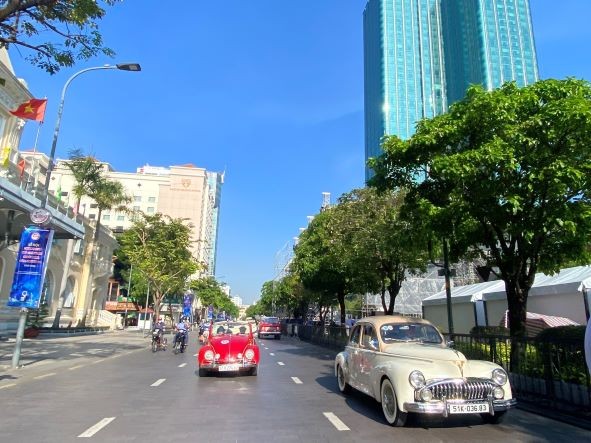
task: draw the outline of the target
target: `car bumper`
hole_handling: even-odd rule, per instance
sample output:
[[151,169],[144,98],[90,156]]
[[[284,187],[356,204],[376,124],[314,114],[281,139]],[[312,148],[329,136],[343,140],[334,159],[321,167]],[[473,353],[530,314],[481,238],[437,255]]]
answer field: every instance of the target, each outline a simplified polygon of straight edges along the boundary
[[245,371],[254,368],[258,366],[258,364],[253,362],[242,362],[240,363],[231,363],[236,365],[237,365],[237,369],[229,370],[220,370],[220,365],[227,365],[231,364],[218,363],[206,364],[201,364],[198,369],[203,369],[208,371],[224,373],[225,372],[230,372],[228,373],[234,372]]
[[[423,414],[444,415],[442,416],[447,417],[449,413],[448,405],[446,401],[437,401],[428,403],[418,402],[404,402],[404,410],[408,412]],[[490,415],[494,412],[500,412],[505,411],[515,406],[517,402],[516,399],[508,399],[504,400],[494,400],[490,401]],[[459,404],[469,404],[473,402],[466,401]],[[458,404],[456,400],[453,404]]]
[[279,331],[259,331],[258,334],[262,336],[266,335],[279,336],[281,335],[281,332]]

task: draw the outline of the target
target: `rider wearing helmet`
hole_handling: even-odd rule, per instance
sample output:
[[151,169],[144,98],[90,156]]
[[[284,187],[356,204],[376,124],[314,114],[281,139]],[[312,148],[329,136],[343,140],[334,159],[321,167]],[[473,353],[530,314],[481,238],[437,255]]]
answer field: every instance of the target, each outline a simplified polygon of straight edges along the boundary
[[165,331],[165,323],[163,317],[159,317],[158,321],[154,324],[153,330],[158,332],[158,337],[160,341],[161,341]]
[[188,343],[188,329],[185,322],[184,318],[180,318],[178,323],[175,325],[175,329],[177,332],[175,338],[175,343],[179,341],[184,333],[184,337],[181,338],[184,340],[185,347]]

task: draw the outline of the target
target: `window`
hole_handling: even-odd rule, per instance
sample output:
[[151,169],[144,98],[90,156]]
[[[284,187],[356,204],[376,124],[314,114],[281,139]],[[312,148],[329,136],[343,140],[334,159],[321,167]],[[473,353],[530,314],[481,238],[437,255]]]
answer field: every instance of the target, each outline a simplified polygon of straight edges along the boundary
[[125,220],[125,216],[123,215],[118,215],[117,217],[117,221],[123,221]]
[[110,215],[108,214],[104,214],[102,218],[103,221],[110,221]]
[[140,211],[140,206],[133,206],[133,211]]
[[362,345],[364,348],[373,349],[377,348],[377,336],[374,329],[372,325],[365,325],[364,328],[362,341]]
[[155,208],[153,207],[148,207],[147,209],[147,213],[149,214],[153,214],[155,212]]
[[351,344],[358,345],[361,333],[361,330],[362,326],[360,325],[356,325],[353,329],[351,333],[349,343]]
[[95,209],[99,206],[95,203],[91,204],[90,203],[90,207],[91,209]]
[[142,200],[141,196],[137,195],[135,196],[134,197],[134,201],[137,202],[141,202]]
[[96,214],[89,214],[88,218],[92,220],[96,219]]
[[153,203],[156,202],[156,197],[149,197],[148,200],[149,203]]

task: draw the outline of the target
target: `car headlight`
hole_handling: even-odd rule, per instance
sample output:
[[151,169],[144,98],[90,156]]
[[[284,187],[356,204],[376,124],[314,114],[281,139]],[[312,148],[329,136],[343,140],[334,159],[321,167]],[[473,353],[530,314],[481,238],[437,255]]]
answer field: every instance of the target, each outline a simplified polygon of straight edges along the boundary
[[420,391],[420,399],[423,401],[428,402],[432,400],[433,396],[432,391],[429,389],[424,389]]
[[504,391],[502,387],[498,386],[493,389],[493,397],[498,400],[503,398],[504,396]]
[[204,360],[211,361],[214,359],[214,354],[212,350],[207,350],[204,354]]
[[416,370],[410,373],[409,377],[409,381],[412,386],[416,389],[421,388],[425,386],[425,377],[420,371]]
[[252,360],[254,358],[255,354],[254,350],[252,349],[247,349],[244,354],[245,358],[248,360]]
[[492,373],[492,377],[493,381],[499,385],[504,385],[507,381],[508,377],[506,372],[502,369],[498,368],[494,369]]

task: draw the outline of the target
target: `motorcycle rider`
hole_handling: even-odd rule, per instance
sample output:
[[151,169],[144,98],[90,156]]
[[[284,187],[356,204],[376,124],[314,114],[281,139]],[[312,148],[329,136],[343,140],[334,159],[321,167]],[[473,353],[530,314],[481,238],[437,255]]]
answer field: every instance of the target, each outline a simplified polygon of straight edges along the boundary
[[175,340],[175,344],[181,340],[182,339],[185,346],[187,346],[188,342],[188,329],[184,318],[180,318],[178,323],[175,326],[176,333]]
[[163,317],[159,317],[158,321],[154,324],[153,331],[157,331],[158,333],[158,340],[161,344],[162,343],[162,339],[164,335],[165,331],[165,323]]

